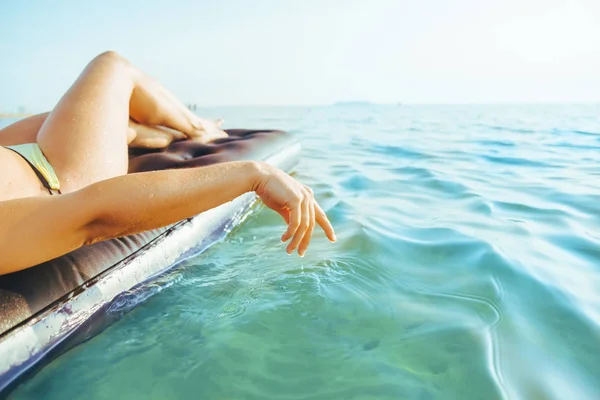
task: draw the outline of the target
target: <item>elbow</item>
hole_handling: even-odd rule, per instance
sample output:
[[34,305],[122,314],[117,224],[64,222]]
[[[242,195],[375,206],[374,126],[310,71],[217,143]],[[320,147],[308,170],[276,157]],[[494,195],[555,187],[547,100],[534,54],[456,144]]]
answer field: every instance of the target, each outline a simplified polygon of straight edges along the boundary
[[83,245],[88,245],[128,235],[130,230],[124,230],[123,225],[115,223],[114,218],[105,213],[94,211],[92,214],[87,223],[82,227],[83,241]]
[[107,235],[107,230],[104,223],[100,213],[92,209],[85,218],[85,222],[81,228],[83,243],[84,246],[90,245],[104,240]]
[[114,224],[110,222],[110,219],[100,218],[91,219],[92,220],[83,227],[83,245],[89,245],[100,242],[120,237],[127,236],[131,232],[124,231]]
[[115,222],[110,210],[106,205],[106,201],[100,200],[103,198],[96,185],[92,185],[71,194],[76,198],[74,203],[80,205],[85,205],[79,208],[84,214],[81,218],[82,223],[79,227],[81,234],[82,245],[86,246],[120,236],[117,231]]
[[91,245],[92,244],[106,240],[107,240],[108,236],[106,230],[102,227],[104,226],[98,222],[100,221],[91,221],[83,227],[82,231],[83,241],[83,246]]

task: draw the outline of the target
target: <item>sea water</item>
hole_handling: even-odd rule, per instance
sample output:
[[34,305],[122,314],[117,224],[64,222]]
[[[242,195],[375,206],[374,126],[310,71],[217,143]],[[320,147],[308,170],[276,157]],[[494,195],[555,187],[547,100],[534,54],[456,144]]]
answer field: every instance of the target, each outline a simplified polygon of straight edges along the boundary
[[12,393],[11,399],[498,399],[591,399],[600,396],[600,105],[398,106],[348,105],[344,106],[206,109],[202,115],[225,118],[227,127],[286,129],[303,143],[302,158],[294,170],[296,178],[311,186],[337,231],[338,243],[332,244],[318,231],[305,257],[287,256],[279,239],[285,228],[279,216],[264,207],[257,207],[247,221],[223,241],[161,279],[154,294],[99,335],[61,356]]

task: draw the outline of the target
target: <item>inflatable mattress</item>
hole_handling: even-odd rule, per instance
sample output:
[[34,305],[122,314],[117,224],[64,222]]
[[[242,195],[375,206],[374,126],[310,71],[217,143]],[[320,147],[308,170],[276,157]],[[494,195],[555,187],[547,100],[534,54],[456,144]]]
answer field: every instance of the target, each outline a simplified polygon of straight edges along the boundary
[[[222,238],[246,216],[257,197],[252,193],[247,193],[230,202],[186,220],[167,227],[83,247],[63,256],[28,269],[0,277],[0,397],[4,396],[21,381],[66,350],[99,332],[106,324],[105,317],[110,306],[124,293],[164,272],[183,260],[199,253]],[[154,151],[130,150],[130,172],[199,166],[235,160],[263,160],[287,171],[298,161],[300,146],[291,135],[281,131],[229,130],[230,137],[204,145],[189,141],[176,142],[164,149]]]

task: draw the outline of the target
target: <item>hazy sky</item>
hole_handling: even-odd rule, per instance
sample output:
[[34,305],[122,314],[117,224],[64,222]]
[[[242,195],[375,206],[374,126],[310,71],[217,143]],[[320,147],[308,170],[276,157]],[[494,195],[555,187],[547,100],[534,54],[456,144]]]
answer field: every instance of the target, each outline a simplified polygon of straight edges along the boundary
[[341,100],[364,100],[393,103],[466,103],[562,101],[600,101],[600,0],[236,0],[52,1],[0,0],[0,110],[13,110],[20,104],[34,111],[51,108],[93,56],[107,49],[116,50],[162,82],[184,101],[193,101],[200,105],[291,104],[325,104]]

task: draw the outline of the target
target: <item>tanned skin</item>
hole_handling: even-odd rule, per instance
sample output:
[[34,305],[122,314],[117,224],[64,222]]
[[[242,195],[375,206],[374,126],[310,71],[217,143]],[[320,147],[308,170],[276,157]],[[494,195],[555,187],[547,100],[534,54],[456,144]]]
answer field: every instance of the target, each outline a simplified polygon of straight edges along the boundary
[[228,136],[220,127],[221,122],[202,119],[193,114],[166,89],[114,52],[105,52],[93,59],[51,112],[31,117],[0,130],[0,146],[37,142],[60,180],[62,195],[50,195],[26,161],[11,150],[0,148],[0,275],[24,269],[65,254],[87,244],[161,227],[192,216],[232,200],[245,192],[255,192],[267,206],[279,213],[287,223],[287,229],[281,239],[289,242],[286,251],[291,254],[295,249],[301,256],[306,252],[316,225],[320,226],[331,241],[335,241],[335,233],[327,217],[315,199],[312,190],[282,171],[265,163],[249,161],[223,163],[204,167],[128,174],[128,146],[147,147],[164,147],[174,140],[185,138],[205,142]]

